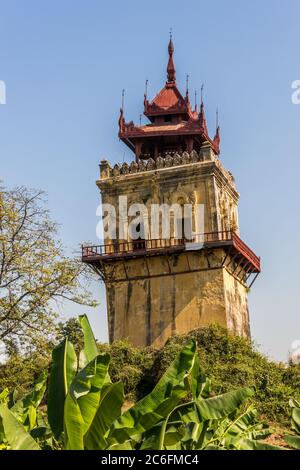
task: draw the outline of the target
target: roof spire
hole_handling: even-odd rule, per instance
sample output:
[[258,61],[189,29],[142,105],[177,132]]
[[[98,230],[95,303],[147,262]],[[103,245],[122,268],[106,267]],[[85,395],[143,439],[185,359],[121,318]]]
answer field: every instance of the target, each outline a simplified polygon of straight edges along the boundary
[[176,80],[176,74],[175,67],[173,59],[174,47],[172,40],[172,29],[170,29],[170,39],[168,47],[169,58],[167,68],[167,83],[171,84],[175,84]]
[[125,122],[124,115],[124,99],[125,91],[123,88],[122,93],[122,102],[120,110],[120,115],[118,123],[119,123],[119,132],[122,132],[124,129]]
[[148,102],[147,98],[148,88],[148,79],[146,79],[145,84],[144,102],[144,112],[147,112]]
[[216,110],[216,133],[213,141],[218,152],[219,154],[220,152],[220,131],[219,120],[219,116],[218,107]]
[[195,112],[197,112],[197,91],[195,88]]
[[122,89],[122,101],[121,108],[124,113],[124,103],[125,89]]
[[204,133],[208,134],[204,109],[203,94],[203,90],[204,86],[202,83],[201,90],[201,102],[200,111],[199,115],[200,125]]
[[186,77],[186,100],[189,100],[189,74],[187,74]]

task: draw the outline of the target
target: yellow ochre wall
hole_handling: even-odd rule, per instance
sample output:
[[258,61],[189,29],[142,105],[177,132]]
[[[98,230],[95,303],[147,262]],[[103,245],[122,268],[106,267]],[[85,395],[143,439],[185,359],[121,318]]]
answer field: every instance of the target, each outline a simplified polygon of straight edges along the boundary
[[[201,271],[180,273],[179,265],[183,271],[186,263],[186,254],[173,255],[173,263],[177,265],[178,274],[168,275],[112,283],[107,285],[108,312],[110,341],[127,337],[134,346],[152,345],[156,347],[161,347],[171,335],[186,333],[194,329],[214,323],[230,328],[234,333],[247,337],[249,333],[249,324],[246,288],[223,268],[212,267],[208,270],[206,260],[202,254],[196,252],[188,254],[191,270],[202,265]],[[131,275],[140,275],[145,269],[144,260],[139,259],[131,261],[132,267]],[[151,274],[158,269],[154,266],[161,261],[159,257],[148,259],[148,268]]]
[[[161,347],[171,335],[186,333],[198,327],[215,323],[226,326],[238,335],[250,336],[246,287],[225,268],[220,266],[225,253],[218,249],[186,252],[171,256],[168,263],[165,254],[141,258],[126,259],[126,270],[123,260],[106,262],[106,270],[112,274],[106,281],[109,333],[110,341],[127,337],[135,346],[151,345]],[[205,232],[228,230],[239,232],[237,207],[239,195],[236,189],[233,177],[223,166],[209,146],[204,147],[199,161],[155,169],[147,168],[143,171],[131,171],[125,167],[124,172],[112,169],[107,161],[102,161],[100,178],[97,182],[104,203],[112,203],[117,208],[119,195],[128,195],[128,204],[139,202],[149,207],[153,203],[199,203],[205,205]],[[129,280],[124,280],[125,273]],[[171,262],[172,274],[169,272]]]

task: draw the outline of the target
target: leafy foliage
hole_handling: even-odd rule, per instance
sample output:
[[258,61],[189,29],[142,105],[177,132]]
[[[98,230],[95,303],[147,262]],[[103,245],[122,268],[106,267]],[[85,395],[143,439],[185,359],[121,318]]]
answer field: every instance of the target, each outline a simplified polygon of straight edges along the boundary
[[64,406],[65,398],[68,392],[69,387],[77,371],[77,357],[73,345],[69,342],[67,336],[58,346],[53,349],[52,356],[52,364],[48,392],[48,420],[55,437],[57,440],[63,431],[64,425]]
[[285,435],[285,440],[289,446],[290,446],[295,449],[300,450],[300,404],[297,400],[291,399],[289,403],[291,408],[291,426],[292,432],[293,430],[295,434],[289,434]]
[[108,346],[101,346],[101,350],[109,351],[112,357],[110,368],[111,377],[115,381],[120,380],[124,383],[126,396],[131,400],[135,401],[149,392],[186,341],[192,339],[196,341],[199,358],[203,372],[210,377],[212,393],[217,394],[223,393],[239,387],[251,386],[255,384],[256,392],[253,402],[260,415],[271,422],[278,422],[287,427],[289,420],[289,407],[288,403],[290,398],[300,399],[300,365],[289,366],[271,361],[257,350],[254,344],[243,338],[232,335],[225,329],[216,325],[207,327],[196,330],[186,335],[172,337],[161,350],[157,351],[150,348],[139,349],[134,348],[124,341],[120,341]]
[[2,423],[2,427],[4,432],[4,436],[3,437],[8,449],[19,450],[38,450],[40,449],[37,443],[30,435],[20,423],[17,419],[12,411],[8,409],[8,407],[2,404],[0,407],[0,415]]
[[[172,337],[160,351],[152,348],[135,348],[126,341],[117,341],[110,345],[104,344],[97,344],[99,353],[109,353],[111,360],[109,366],[109,372],[112,382],[122,382],[126,400],[125,406],[129,406],[142,398],[152,390],[168,366],[174,359],[185,343],[190,339],[194,339],[197,343],[197,349],[203,372],[209,376],[211,381],[211,391],[214,395],[227,392],[237,388],[255,385],[256,393],[252,400],[260,416],[273,424],[277,423],[281,426],[288,427],[290,410],[288,403],[291,398],[300,399],[300,365],[286,365],[273,362],[258,352],[254,345],[246,340],[229,334],[227,330],[217,326],[211,326],[194,331],[188,335]],[[45,343],[44,349],[22,357],[17,354],[13,356],[4,364],[0,365],[0,391],[6,388],[12,389],[16,388],[19,397],[26,394],[43,369],[48,367],[51,360],[51,343]],[[63,341],[63,333],[73,345],[77,354],[83,347],[83,333],[79,321],[74,318],[60,325],[59,341]]]
[[66,337],[73,345],[77,355],[82,349],[84,344],[84,340],[83,333],[80,323],[77,318],[70,318],[65,321],[60,321],[57,326],[57,331],[56,340],[61,343]]
[[84,265],[77,260],[69,258],[64,255],[62,246],[57,237],[57,226],[50,218],[49,213],[44,204],[44,194],[39,191],[32,191],[20,186],[12,191],[0,187],[0,341],[6,345],[9,352],[13,349],[16,354],[19,344],[23,348],[35,345],[36,350],[43,347],[44,340],[55,333],[55,311],[50,305],[50,301],[68,299],[80,304],[93,304],[89,294],[83,285],[81,276],[85,270]]
[[0,391],[6,388],[11,390],[15,390],[15,395],[21,397],[28,393],[31,389],[32,385],[40,375],[44,369],[48,367],[51,356],[51,345],[46,342],[44,350],[36,351],[32,353],[24,356],[20,354],[15,354],[9,357],[6,362],[0,365]]
[[84,336],[84,346],[78,362],[73,345],[66,339],[54,349],[48,396],[48,418],[51,430],[38,407],[45,391],[46,371],[38,380],[31,393],[11,406],[8,399],[8,390],[3,391],[0,396],[0,446],[9,449],[18,449],[61,448],[78,450],[125,449],[207,449],[281,449],[261,441],[271,432],[264,424],[258,422],[252,405],[247,404],[249,398],[254,395],[254,388],[245,387],[210,397],[210,382],[205,376],[200,368],[195,339],[189,339],[179,350],[177,355],[162,375],[152,391],[127,410],[121,411],[124,400],[123,386],[121,382],[112,383],[109,375],[110,355],[106,352],[99,353],[87,317],[83,316],[80,320]]

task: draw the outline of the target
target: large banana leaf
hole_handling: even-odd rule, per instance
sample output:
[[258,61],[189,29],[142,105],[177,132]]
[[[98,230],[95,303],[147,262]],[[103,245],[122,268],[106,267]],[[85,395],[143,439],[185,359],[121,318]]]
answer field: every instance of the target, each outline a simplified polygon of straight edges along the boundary
[[289,446],[294,448],[295,449],[300,450],[300,436],[289,435],[285,435],[284,438],[286,442]]
[[223,421],[226,417],[236,411],[244,400],[253,394],[253,389],[242,389],[232,392],[211,398],[204,399],[201,395],[206,395],[209,383],[202,379],[201,382],[200,392],[197,399],[190,403],[177,406],[165,421],[165,426],[162,425],[158,449],[171,449],[168,444],[168,433],[170,430],[168,424],[168,419],[185,424],[185,433],[181,440],[181,448],[190,450],[207,448],[210,443],[220,446],[220,440],[225,438],[225,433],[230,427],[231,420]]
[[226,429],[223,436],[229,443],[232,438],[236,438],[237,437],[241,439],[243,438],[252,439],[263,439],[271,434],[270,428],[261,422],[257,422],[257,412],[251,404],[242,414],[232,420],[225,420]]
[[140,447],[141,450],[160,450],[164,449],[171,450],[181,450],[181,442],[185,434],[185,427],[182,422],[168,423],[168,427],[164,420],[152,428],[143,435],[143,439],[142,444]]
[[239,440],[239,444],[237,448],[240,450],[284,450],[284,448],[266,443],[265,443],[261,441],[249,439],[242,439],[244,440]]
[[68,449],[77,450],[84,450],[84,436],[90,427],[97,411],[100,401],[102,387],[108,383],[108,369],[110,357],[107,353],[99,355],[89,363],[76,375],[71,384],[65,402],[64,416],[65,428],[65,438]]
[[[171,412],[160,427],[160,433],[156,440],[151,435],[151,445],[154,445],[153,449],[177,449],[181,440],[181,447],[187,449],[199,449],[205,447],[208,442],[216,442],[225,438],[231,424],[235,423],[237,428],[236,422],[230,420],[224,421],[225,417],[235,412],[244,400],[253,394],[253,389],[241,389],[236,391],[221,395],[213,398],[203,399],[198,391],[198,399],[194,400],[193,402],[179,405]],[[252,437],[251,431],[244,437]],[[182,437],[181,435],[183,431],[182,424],[186,426]],[[205,380],[201,379],[201,384],[206,384]],[[210,431],[215,427],[216,433]],[[169,420],[176,423],[169,424]],[[213,420],[215,423],[214,427],[212,424]]]
[[296,433],[300,435],[300,408],[298,408],[294,407],[293,409],[292,407],[292,428]]
[[250,397],[254,394],[254,388],[242,388],[237,390],[233,391],[217,396],[203,400],[198,400],[197,403],[199,413],[203,420],[217,419],[221,419],[225,417],[233,412],[241,405],[243,401]]
[[194,360],[194,364],[189,378],[190,382],[190,386],[192,394],[193,399],[201,398],[208,398],[210,393],[211,385],[211,381],[207,378],[203,372],[200,367],[198,355],[196,353]]
[[110,446],[107,450],[134,450],[134,448],[132,446],[132,442],[133,441],[129,440],[123,443],[119,444],[120,443],[115,443]]
[[297,435],[285,435],[284,438],[288,445],[294,448],[295,449],[300,450],[300,406],[299,402],[295,399],[290,399],[289,403],[292,409],[291,418],[291,429],[296,432]]
[[58,439],[64,428],[64,408],[65,398],[68,392],[69,387],[76,373],[77,367],[77,357],[72,343],[70,343],[67,338],[55,348],[52,353],[52,362],[48,392],[48,420],[53,433],[56,439]]
[[22,398],[17,401],[11,408],[12,412],[25,427],[28,431],[29,430],[33,429],[36,424],[37,414],[37,409],[41,402],[44,396],[46,388],[47,376],[48,376],[47,371],[43,371],[38,378],[31,391]]
[[190,339],[184,347],[162,377],[152,392],[145,397],[132,407],[113,423],[109,437],[110,439],[109,444],[110,446],[117,442],[122,443],[126,441],[132,436],[137,435],[137,437],[152,427],[168,415],[173,409],[187,394],[190,390],[190,386],[189,379],[195,365],[196,357],[196,345],[194,341]]
[[158,450],[159,448],[160,438],[164,424],[164,421],[161,421],[161,422],[152,427],[147,431],[143,434],[142,445],[141,443],[140,449],[143,450],[151,450],[155,449]]
[[86,315],[80,315],[79,320],[84,336],[84,348],[80,353],[80,357],[79,361],[80,363],[80,367],[84,367],[86,365],[95,358],[98,354],[98,350],[95,338],[88,319]]
[[122,382],[107,385],[101,395],[100,403],[94,418],[84,438],[85,448],[89,450],[103,450],[107,446],[106,435],[113,421],[119,417],[121,413],[121,408],[124,401],[124,391]]
[[5,389],[4,388],[0,394],[0,403],[5,404],[7,404],[9,400],[9,390],[10,389],[6,388]]
[[10,450],[40,450],[40,448],[36,442],[26,430],[22,424],[18,420],[14,415],[11,410],[9,410],[7,406],[3,404],[0,404],[0,414],[2,421],[2,425],[6,440],[7,440]]
[[185,444],[188,440],[192,440],[191,434],[195,433],[195,428],[200,423],[197,408],[194,402],[190,402],[188,403],[180,404],[172,410],[163,422],[160,428],[160,433],[153,449],[157,449],[161,450],[166,449],[173,449],[180,448],[180,443],[181,439]]

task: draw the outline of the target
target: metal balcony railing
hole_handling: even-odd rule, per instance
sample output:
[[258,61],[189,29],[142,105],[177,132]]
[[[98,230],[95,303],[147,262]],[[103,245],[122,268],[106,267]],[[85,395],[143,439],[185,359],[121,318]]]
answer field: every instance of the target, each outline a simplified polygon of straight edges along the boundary
[[213,232],[194,235],[192,240],[180,239],[176,238],[146,239],[124,241],[116,240],[112,242],[100,245],[82,246],[82,260],[85,262],[94,262],[103,259],[118,257],[151,253],[159,253],[165,251],[179,251],[187,249],[193,250],[193,244],[195,250],[210,246],[216,246],[229,245],[233,247],[237,253],[245,257],[259,273],[260,269],[260,258],[241,240],[237,234],[231,231],[222,231],[220,232]]

